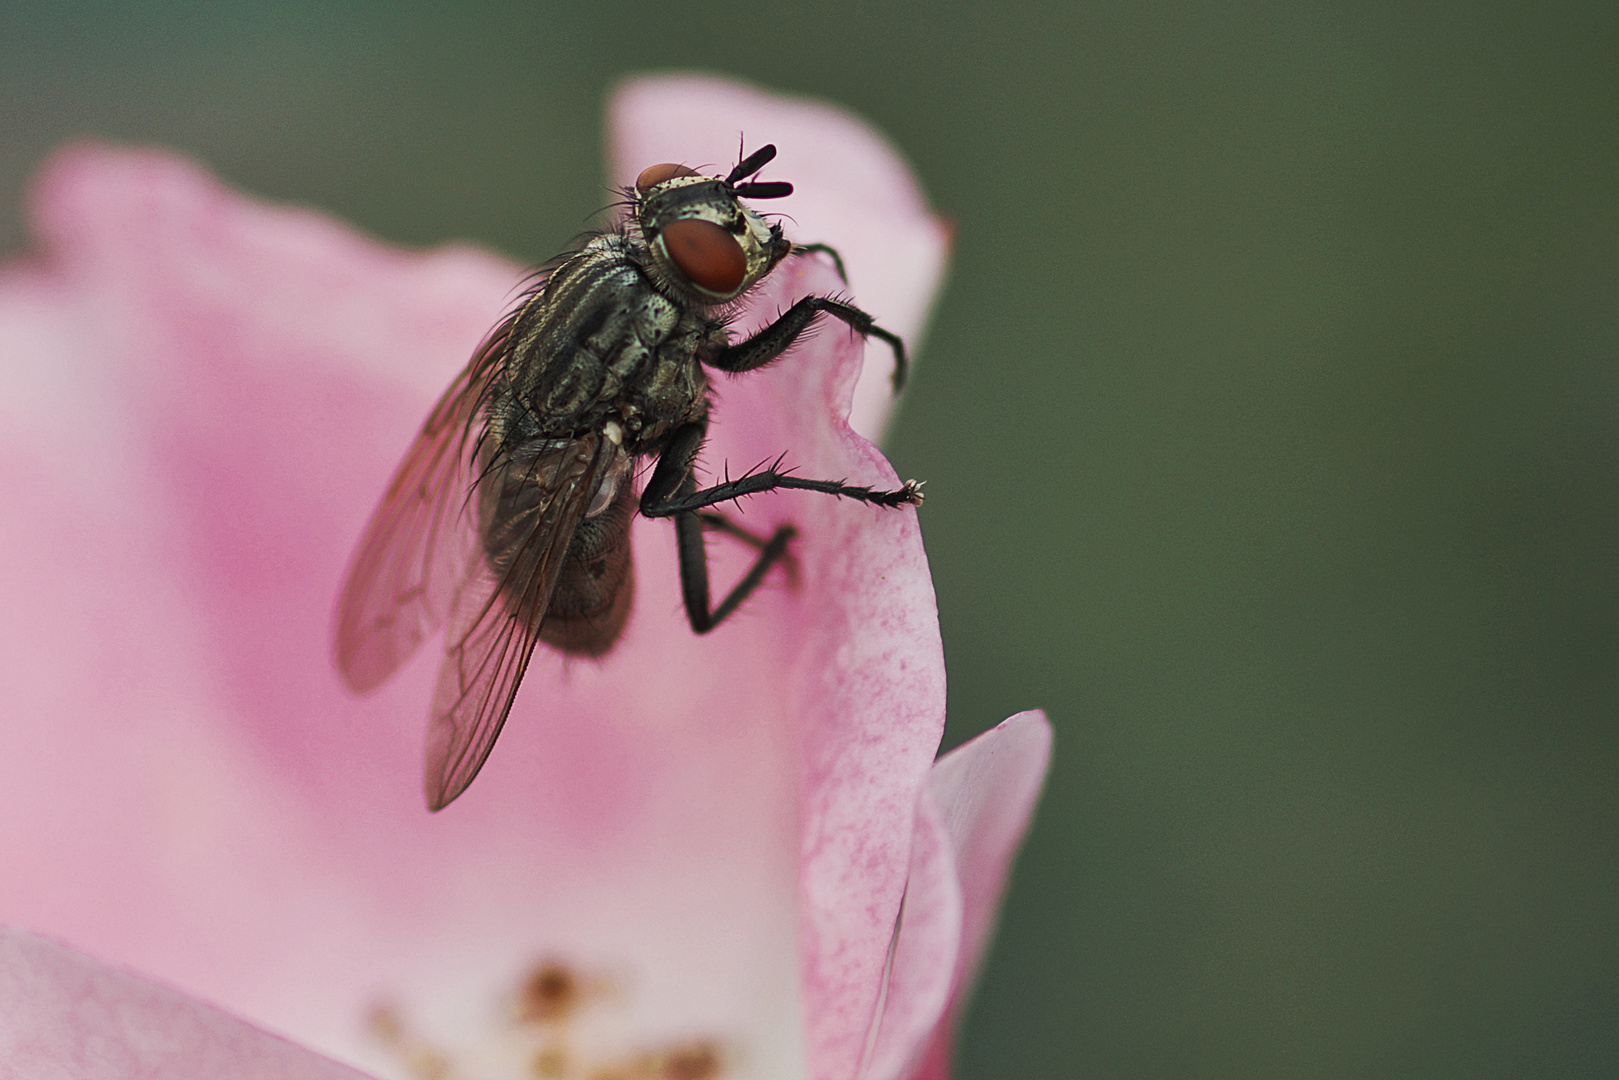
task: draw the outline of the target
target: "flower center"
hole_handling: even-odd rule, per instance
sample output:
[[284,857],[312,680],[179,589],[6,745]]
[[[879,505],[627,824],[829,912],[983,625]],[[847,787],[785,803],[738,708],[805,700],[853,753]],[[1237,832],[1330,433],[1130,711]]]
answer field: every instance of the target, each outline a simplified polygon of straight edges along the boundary
[[621,992],[611,979],[587,974],[554,959],[534,965],[503,1003],[482,1044],[458,1051],[449,1049],[416,1031],[400,1006],[384,1000],[369,1014],[369,1032],[391,1052],[405,1075],[420,1080],[720,1080],[726,1071],[718,1040],[702,1038],[636,1046],[613,1017]]

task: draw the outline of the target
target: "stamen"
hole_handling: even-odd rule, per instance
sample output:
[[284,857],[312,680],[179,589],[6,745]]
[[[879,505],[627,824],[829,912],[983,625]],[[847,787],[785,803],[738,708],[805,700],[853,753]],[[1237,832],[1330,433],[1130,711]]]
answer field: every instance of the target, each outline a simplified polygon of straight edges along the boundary
[[663,1080],[712,1080],[720,1075],[722,1066],[717,1049],[710,1043],[702,1042],[679,1048],[665,1057],[661,1069]]
[[533,971],[519,995],[519,1017],[525,1021],[543,1024],[565,1020],[579,1005],[581,989],[572,971],[559,963],[546,962]]
[[[565,963],[551,958],[531,967],[505,1005],[504,1019],[495,1019],[485,1031],[485,1043],[470,1042],[462,1053],[451,1053],[413,1030],[400,1007],[390,1003],[378,1004],[366,1019],[371,1034],[387,1047],[403,1070],[416,1080],[722,1080],[725,1070],[721,1045],[713,1039],[700,1038],[647,1047],[626,1038],[611,1039],[612,1017],[602,1015],[615,998],[610,979],[585,975]],[[603,1034],[609,1035],[609,1046],[601,1047]]]

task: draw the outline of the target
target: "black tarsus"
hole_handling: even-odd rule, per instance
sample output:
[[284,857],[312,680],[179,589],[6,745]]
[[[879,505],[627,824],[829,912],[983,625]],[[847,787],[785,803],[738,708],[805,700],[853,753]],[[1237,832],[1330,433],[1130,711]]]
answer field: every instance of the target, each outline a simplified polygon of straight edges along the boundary
[[921,504],[923,500],[920,482],[908,481],[898,490],[879,490],[864,486],[849,485],[841,481],[816,480],[798,477],[771,467],[704,489],[678,495],[665,501],[648,506],[643,497],[642,514],[649,517],[669,517],[750,495],[782,489],[810,490],[890,508]]
[[904,387],[908,369],[903,341],[896,335],[876,325],[872,316],[851,304],[825,297],[812,296],[802,298],[777,319],[748,338],[702,358],[704,364],[731,373],[751,371],[778,358],[821,312],[841,320],[864,337],[875,337],[891,346],[895,357],[893,385],[895,393]]
[[824,243],[815,243],[804,245],[793,245],[790,254],[796,257],[806,256],[812,254],[824,254],[830,257],[841,281],[847,286],[848,280],[842,259],[836,249]]

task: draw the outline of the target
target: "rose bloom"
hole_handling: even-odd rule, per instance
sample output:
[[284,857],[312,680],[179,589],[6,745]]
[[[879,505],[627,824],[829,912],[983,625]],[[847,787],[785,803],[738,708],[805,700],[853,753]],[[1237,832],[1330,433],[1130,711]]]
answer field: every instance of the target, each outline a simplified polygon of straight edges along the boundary
[[[436,638],[373,697],[346,694],[328,656],[333,603],[355,540],[429,407],[514,298],[524,269],[468,246],[413,253],[381,246],[316,213],[254,203],[166,153],[88,146],[65,151],[43,169],[31,199],[34,253],[0,270],[0,678],[7,704],[0,730],[0,921],[17,928],[0,933],[0,1077],[334,1077],[354,1074],[322,1054],[389,1076],[894,1079],[945,1076],[952,1026],[1044,773],[1050,733],[1039,714],[1022,714],[935,762],[946,702],[941,640],[917,515],[799,491],[759,496],[729,510],[755,532],[794,522],[796,574],[776,570],[736,616],[702,639],[684,621],[672,527],[640,518],[634,526],[636,603],[621,642],[599,662],[538,649],[498,746],[470,791],[437,816],[422,807],[423,730],[441,650]],[[739,130],[781,149],[766,176],[799,186],[778,204],[796,241],[831,243],[847,261],[847,286],[821,256],[788,259],[750,298],[736,325],[752,329],[806,293],[848,294],[915,346],[948,246],[910,174],[878,134],[841,111],[712,79],[675,77],[628,82],[611,101],[611,154],[617,183],[662,160],[729,168]],[[886,417],[889,356],[829,322],[766,370],[717,381],[703,476],[740,472],[783,453],[800,474],[893,488],[899,479],[870,441]],[[716,590],[738,579],[753,551],[721,536],[709,543]]]

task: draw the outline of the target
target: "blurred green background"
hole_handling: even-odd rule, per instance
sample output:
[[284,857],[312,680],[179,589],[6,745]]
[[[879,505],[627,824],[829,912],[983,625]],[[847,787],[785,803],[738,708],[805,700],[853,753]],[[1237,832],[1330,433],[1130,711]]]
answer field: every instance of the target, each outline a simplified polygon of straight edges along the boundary
[[707,3],[84,3],[6,0],[0,27],[0,240],[22,243],[16,198],[35,163],[66,136],[89,134],[179,146],[254,193],[326,207],[391,240],[415,244],[469,237],[534,262],[553,254],[603,201],[599,127],[604,90],[625,72],[703,67],[846,103],[892,134],[959,233],[953,276],[889,447],[900,473],[929,478],[925,517],[951,674],[949,744],[1030,705],[1048,708],[1058,731],[1056,765],[959,1049],[962,1077],[1613,1077],[1619,1069],[1619,5],[1375,3],[721,4]]

